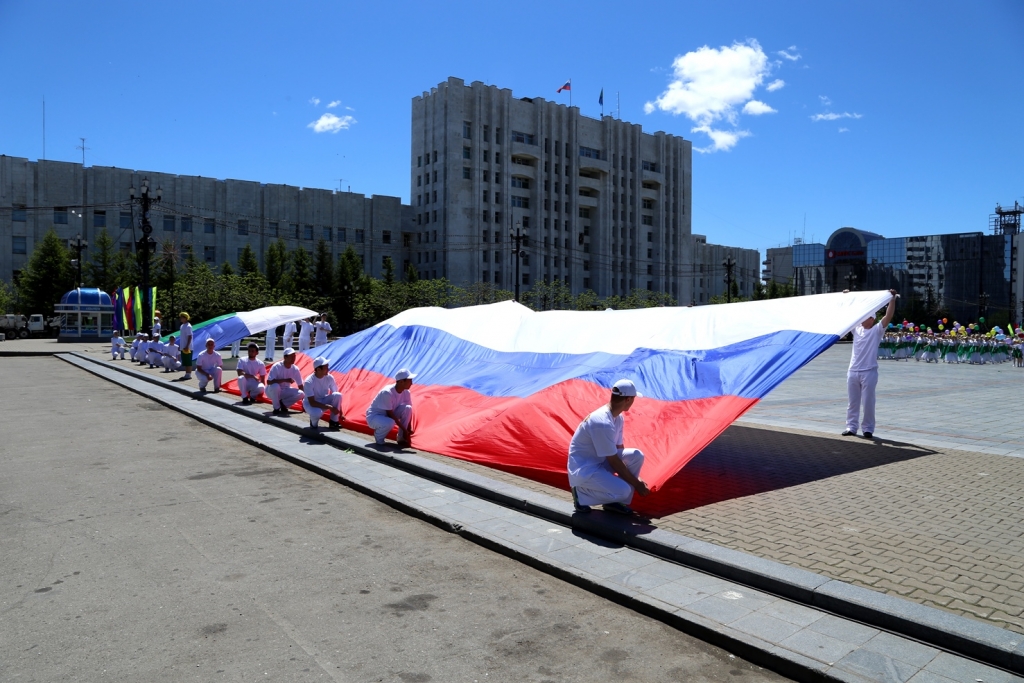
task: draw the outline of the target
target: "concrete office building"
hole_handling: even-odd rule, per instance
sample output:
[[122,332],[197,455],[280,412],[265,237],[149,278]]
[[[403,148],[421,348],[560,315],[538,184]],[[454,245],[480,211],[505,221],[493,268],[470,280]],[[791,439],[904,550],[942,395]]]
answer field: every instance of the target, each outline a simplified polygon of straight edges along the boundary
[[416,232],[404,257],[418,269],[421,277],[446,277],[456,284],[487,282],[509,290],[515,288],[515,243],[509,238],[518,225],[526,238],[521,246],[520,285],[526,289],[535,281],[562,279],[575,293],[590,288],[600,296],[628,294],[634,287],[668,293],[685,303],[693,298],[691,223],[691,141],[661,132],[645,133],[641,126],[606,116],[600,119],[583,116],[579,109],[538,98],[515,98],[509,89],[451,78],[412,100],[410,195]]
[[704,235],[691,235],[692,253],[690,260],[694,272],[691,277],[691,300],[679,300],[680,305],[690,303],[697,305],[709,303],[712,297],[726,297],[727,289],[727,270],[723,263],[731,256],[735,261],[732,276],[737,285],[737,295],[742,298],[749,298],[753,295],[755,283],[760,281],[759,269],[760,254],[758,250],[736,248],[722,245],[708,244]]
[[[413,211],[396,197],[375,196],[238,180],[228,180],[106,167],[84,167],[80,164],[0,156],[0,275],[0,279],[10,282],[26,263],[34,247],[52,227],[62,239],[73,240],[78,234],[91,243],[104,227],[122,250],[132,250],[134,241],[141,238],[138,208],[129,203],[129,187],[139,188],[146,177],[153,188],[161,187],[163,200],[152,207],[150,220],[158,252],[166,245],[176,250],[182,259],[189,248],[196,257],[216,267],[227,261],[234,266],[246,244],[253,248],[263,266],[264,252],[271,242],[283,237],[290,250],[301,246],[312,253],[321,237],[327,241],[335,258],[351,244],[360,255],[367,273],[380,276],[384,257],[389,255],[399,267],[403,232],[411,238]],[[91,260],[88,249],[82,259]]]
[[[763,262],[762,279],[767,283],[774,281],[779,284],[792,284],[794,275],[793,264],[793,246],[770,248],[766,249],[766,258]],[[802,244],[801,238],[796,238],[793,244]]]

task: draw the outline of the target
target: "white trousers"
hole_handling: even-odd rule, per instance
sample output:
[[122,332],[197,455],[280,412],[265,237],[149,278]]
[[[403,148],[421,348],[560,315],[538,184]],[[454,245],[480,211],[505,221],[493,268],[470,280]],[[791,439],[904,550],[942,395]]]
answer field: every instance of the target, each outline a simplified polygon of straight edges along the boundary
[[304,335],[299,335],[299,342],[298,349],[300,352],[307,351],[310,347],[310,342],[309,337]]
[[170,356],[162,356],[161,359],[161,363],[165,370],[169,372],[176,370],[181,369],[181,364],[179,360]]
[[230,357],[235,358],[239,357],[240,353],[240,341],[236,341],[231,345],[230,350]]
[[249,379],[244,376],[239,376],[238,383],[242,398],[249,398],[256,399],[264,394],[266,389],[265,385],[257,379]]
[[[875,426],[875,393],[878,380],[878,368],[869,370],[848,372],[848,396],[847,429],[854,433],[858,432],[858,428],[862,426],[864,432],[874,432]],[[863,405],[863,422],[859,419]]]
[[274,359],[276,343],[276,336],[275,331],[272,329],[267,331],[266,336],[266,344],[265,346],[266,350],[265,355],[266,360],[271,361]]
[[[578,499],[581,505],[590,506],[611,503],[629,504],[633,498],[634,490],[632,486],[615,474],[611,467],[606,464],[585,479],[571,483],[576,487]],[[644,460],[644,454],[639,449],[631,448],[625,448],[619,456],[623,463],[634,476],[639,476]]]
[[400,405],[391,412],[398,418],[397,422],[386,415],[370,414],[366,415],[368,425],[374,430],[375,442],[382,445],[390,432],[397,424],[399,428],[397,440],[403,441],[411,421],[412,407],[408,405]]
[[115,348],[111,350],[112,359],[117,359],[119,355],[121,360],[124,360],[125,354],[125,350],[122,348],[119,349]]
[[[222,378],[222,368],[218,367],[214,367],[210,372],[213,378],[214,387],[217,391],[221,388]],[[204,372],[197,369],[196,374],[198,381],[198,385],[200,389],[205,389],[209,383],[210,379]]]
[[317,424],[326,411],[329,421],[337,422],[341,418],[342,394],[339,392],[335,392],[324,398],[317,397],[316,400],[329,405],[333,408],[325,410],[310,405],[308,397],[303,399],[303,409],[309,416],[312,423]]
[[271,400],[274,409],[289,408],[297,401],[304,400],[305,396],[304,392],[288,384],[275,383],[266,385],[266,394]]
[[283,349],[292,348],[293,336],[289,335],[284,335],[282,339],[283,339],[282,347]]

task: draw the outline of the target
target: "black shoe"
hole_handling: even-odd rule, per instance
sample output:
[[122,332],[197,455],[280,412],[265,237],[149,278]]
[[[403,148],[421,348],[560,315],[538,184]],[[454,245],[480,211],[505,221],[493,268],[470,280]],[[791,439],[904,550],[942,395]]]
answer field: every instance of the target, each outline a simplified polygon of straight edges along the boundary
[[272,410],[272,415],[279,415],[280,413],[279,409],[276,409],[276,408]]
[[242,400],[242,405],[248,405],[251,403],[251,399],[247,397],[243,397]]
[[290,415],[290,412],[288,408],[281,407],[276,413],[282,416],[286,416]]
[[340,431],[341,427],[339,422],[333,421],[329,421],[329,427],[328,427],[330,431]]
[[856,436],[856,432],[855,432],[848,429],[844,431],[843,431],[841,435],[844,436]]
[[576,512],[587,513],[591,511],[591,508],[588,506],[581,505],[578,500],[578,495],[576,487],[572,487],[571,490],[574,508]]
[[863,438],[868,439],[873,439],[873,433],[871,432],[864,432],[863,434]]
[[634,511],[626,505],[619,503],[609,503],[602,506],[604,511],[622,515],[633,515]]

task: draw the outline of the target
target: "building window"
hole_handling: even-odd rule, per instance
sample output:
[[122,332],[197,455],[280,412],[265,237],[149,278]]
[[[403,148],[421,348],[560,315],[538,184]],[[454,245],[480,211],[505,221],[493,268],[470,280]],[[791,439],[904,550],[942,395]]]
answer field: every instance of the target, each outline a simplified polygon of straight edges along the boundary
[[466,139],[471,139],[472,123],[464,120],[463,127],[463,137]]
[[501,184],[501,172],[496,171],[495,174],[495,183],[497,184]]
[[653,258],[653,249],[649,248],[647,250],[647,258]]
[[518,131],[513,131],[511,136],[513,142],[521,143],[531,145],[536,145],[535,139],[534,135]]
[[482,192],[483,202],[487,203],[488,201],[489,203],[489,191],[487,190],[483,190]]
[[432,203],[436,203],[437,201],[437,191],[433,191],[432,194]]
[[391,244],[391,231],[387,230],[382,231],[382,244]]
[[346,228],[342,227],[338,229],[338,242],[347,242],[347,234]]
[[97,228],[106,226],[106,211],[95,211],[93,215],[93,227]]
[[500,224],[502,221],[502,213],[499,211],[495,211],[494,214],[494,222]]
[[483,131],[482,138],[484,142],[488,142],[489,140],[489,125],[484,125],[483,127]]
[[500,204],[501,202],[501,193],[496,191],[494,194],[494,202]]
[[642,188],[645,189],[655,190],[657,189],[657,185],[655,183],[651,182],[643,182],[642,184]]
[[525,166],[534,166],[534,162],[532,158],[523,156],[513,156],[511,160],[513,164]]
[[120,212],[119,221],[119,225],[120,229],[126,229],[132,227],[132,216],[131,212]]
[[482,252],[482,258],[484,263],[488,263],[489,252],[485,250],[485,251]]
[[579,151],[579,156],[582,157],[595,159],[599,160],[602,158],[600,150],[593,148],[582,146],[580,146]]
[[647,234],[647,241],[649,242],[653,242],[653,232],[650,232],[650,230]]
[[279,222],[268,222],[267,236],[273,238],[277,238],[279,235]]
[[590,213],[590,209],[587,207],[582,207],[582,206],[578,208],[578,217],[583,218],[589,219],[591,217]]
[[322,228],[322,239],[329,242],[332,241],[333,231],[332,227],[326,226]]
[[469,167],[463,167],[463,176],[462,174],[463,179],[467,179],[467,180],[471,179],[471,168]]
[[652,162],[644,160],[642,163],[642,169],[645,171],[658,172],[658,167],[656,162]]
[[364,229],[355,229],[355,242],[360,243],[364,242]]
[[[584,260],[583,263],[583,270],[588,271],[590,270],[590,261],[588,260]],[[590,285],[585,285],[588,286]]]
[[248,220],[237,220],[237,234],[240,236],[245,236],[249,234]]
[[463,148],[463,159],[471,160],[471,154],[471,147],[465,146]]
[[386,262],[388,258],[388,256],[386,255],[382,255],[382,267],[383,269],[386,265]]
[[[522,227],[525,228],[529,228],[530,226],[530,217],[528,216],[523,216],[521,219]],[[526,242],[527,237],[526,239],[524,236],[524,245]]]
[[23,206],[15,206],[12,210],[12,221],[19,222],[26,222],[27,218],[27,209]]
[[216,246],[204,246],[204,259],[206,263],[211,264],[216,264]]
[[489,231],[485,230],[484,230],[482,234],[482,241],[484,242],[488,242],[489,236]]
[[434,230],[432,236],[432,241],[436,243],[437,241],[437,232],[438,231]]
[[[530,197],[517,197],[516,195],[512,195],[512,204],[513,208],[524,209],[530,209]],[[500,193],[494,192],[495,200],[496,202]]]
[[513,188],[530,189],[530,180],[527,178],[516,177],[512,177],[510,182]]
[[12,236],[12,253],[18,255],[23,255],[27,254],[27,236]]
[[[192,218],[188,216],[183,216],[181,219],[181,231],[191,233],[192,231]],[[273,235],[276,236],[276,231]]]
[[642,209],[654,210],[654,200],[649,198],[642,198]]
[[438,160],[438,153],[435,149],[433,152],[433,161],[435,164]]
[[204,234],[215,234],[215,223],[213,219],[204,219]]
[[314,226],[309,224],[304,225],[303,238],[306,240],[312,240],[314,236]]
[[423,158],[421,155],[417,157],[417,167],[422,167],[422,162]]
[[489,221],[489,211],[487,210],[483,210],[482,215],[482,221],[486,223],[490,222]]
[[647,264],[647,274],[649,275],[653,275],[653,264]]
[[437,171],[433,171],[433,182],[436,183],[438,178],[438,173]]
[[55,207],[53,213],[53,224],[68,224],[68,211],[66,207]]
[[653,224],[653,216],[646,215],[642,215],[641,220],[643,225],[652,226]]

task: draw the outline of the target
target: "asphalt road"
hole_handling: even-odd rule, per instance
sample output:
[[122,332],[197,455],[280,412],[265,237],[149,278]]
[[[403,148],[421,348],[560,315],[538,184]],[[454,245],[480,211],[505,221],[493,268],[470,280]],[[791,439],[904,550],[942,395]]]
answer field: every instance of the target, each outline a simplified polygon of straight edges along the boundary
[[412,518],[56,360],[54,358],[0,359],[0,626],[0,681],[577,681],[767,681],[781,678],[666,626]]

